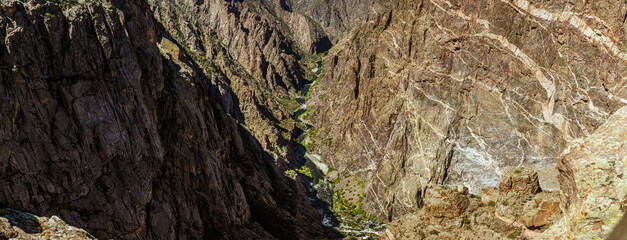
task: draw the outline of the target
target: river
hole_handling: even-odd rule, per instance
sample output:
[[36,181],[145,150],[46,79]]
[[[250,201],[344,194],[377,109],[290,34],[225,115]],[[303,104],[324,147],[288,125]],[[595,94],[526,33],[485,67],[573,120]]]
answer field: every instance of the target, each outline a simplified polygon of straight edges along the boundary
[[296,122],[300,123],[305,126],[304,131],[294,139],[298,143],[295,148],[295,153],[300,166],[305,166],[311,171],[311,181],[302,177],[302,182],[307,189],[309,200],[315,205],[317,209],[323,217],[322,225],[332,227],[347,236],[351,236],[363,239],[370,239],[374,238],[384,229],[384,225],[378,221],[368,220],[364,220],[358,228],[345,226],[337,219],[344,217],[333,211],[334,183],[325,177],[331,168],[325,162],[320,155],[314,153],[308,152],[304,145],[307,144],[307,138],[314,127],[313,124],[301,118],[307,113],[310,107],[307,103],[309,93],[312,87],[316,82],[323,70],[322,56],[315,62],[316,66],[312,70],[313,76],[302,88],[300,94],[296,99],[300,106],[294,113],[293,118]]

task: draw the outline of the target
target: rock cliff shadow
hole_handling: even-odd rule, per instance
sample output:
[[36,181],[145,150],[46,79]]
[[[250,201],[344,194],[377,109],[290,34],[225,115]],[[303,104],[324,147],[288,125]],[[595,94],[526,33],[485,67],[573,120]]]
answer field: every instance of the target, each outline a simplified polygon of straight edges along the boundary
[[35,215],[30,213],[22,212],[9,208],[0,209],[0,217],[8,219],[11,225],[19,228],[26,233],[31,234],[41,233],[42,229]]
[[[239,183],[244,191],[246,204],[250,207],[251,221],[257,223],[267,232],[280,239],[293,239],[294,229],[300,228],[311,236],[320,235],[320,239],[336,239],[342,237],[337,231],[322,224],[329,211],[328,204],[324,213],[316,205],[325,205],[321,200],[317,203],[308,200],[309,193],[301,187],[297,187],[298,182],[293,181],[284,175],[281,168],[276,166],[276,161],[282,161],[275,158],[247,128],[245,118],[240,107],[240,99],[229,87],[231,80],[224,76],[208,76],[201,71],[197,71],[197,85],[201,99],[207,99],[202,104],[210,105],[209,109],[213,109],[217,126],[235,126],[236,135],[241,136],[242,148],[248,150],[244,153],[233,152],[229,160],[229,167],[245,176],[256,176],[256,181],[263,181],[275,189],[269,192],[269,196],[276,201],[278,207],[269,206],[258,195],[258,184],[248,178],[240,178]],[[260,104],[255,107],[265,118],[275,123],[280,122],[269,109]],[[190,65],[194,69],[203,69],[187,53],[178,60]],[[181,71],[180,66],[164,58],[169,68],[175,73]],[[176,44],[181,49],[185,49],[163,30],[163,36]],[[209,236],[222,230],[208,227]],[[220,117],[219,111],[229,113],[229,117]],[[291,158],[295,157],[288,154],[286,162],[289,164]],[[303,145],[293,146],[289,144],[290,148],[300,147],[304,149]],[[211,81],[211,77],[217,77],[219,81]],[[166,83],[166,87],[173,87],[172,83]],[[157,24],[158,28],[163,29],[162,24]],[[239,124],[232,124],[233,120]],[[224,83],[228,86],[219,86]],[[208,215],[208,210],[203,210]],[[173,80],[177,76],[171,76]],[[161,132],[160,135],[168,135]],[[276,211],[280,209],[288,211]]]

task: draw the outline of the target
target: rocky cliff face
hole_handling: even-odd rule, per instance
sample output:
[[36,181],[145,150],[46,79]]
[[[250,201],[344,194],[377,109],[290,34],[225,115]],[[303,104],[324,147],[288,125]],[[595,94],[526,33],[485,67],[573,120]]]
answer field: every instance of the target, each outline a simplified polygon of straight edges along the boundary
[[384,239],[476,239],[478,235],[482,239],[532,239],[538,236],[538,232],[546,229],[562,216],[560,197],[559,192],[541,191],[536,171],[532,167],[526,166],[520,167],[508,167],[504,172],[499,188],[491,187],[483,188],[481,196],[470,194],[467,188],[450,189],[439,185],[429,185],[425,190],[423,202],[423,208],[414,213],[408,214],[389,223],[386,230],[379,236]]
[[[627,103],[627,5],[616,1],[281,0],[7,0],[0,3],[0,205],[43,216],[0,210],[0,237],[35,237],[28,226],[47,226],[40,234],[77,234],[76,237],[92,237],[62,222],[85,229],[99,239],[316,239],[337,236],[319,223],[323,222],[305,194],[306,177],[324,180],[326,198],[338,219],[326,219],[328,225],[339,221],[346,232],[371,236],[379,233],[381,220],[391,222],[381,237],[392,238],[464,238],[478,234],[494,238],[567,237],[558,233],[609,235],[610,227],[624,212],[624,107]],[[320,78],[313,81],[313,93],[296,93],[313,73],[306,63],[330,48]],[[297,156],[315,158],[315,166],[324,172],[299,166]],[[302,103],[303,121],[293,121],[293,111]],[[304,148],[291,140],[302,136]]]
[[[302,186],[285,177],[279,169],[287,164],[284,159],[268,153],[242,120],[246,113],[262,109],[242,109],[238,101],[243,98],[235,94],[229,84],[247,78],[243,72],[217,68],[208,74],[206,66],[221,66],[210,59],[205,64],[183,47],[154,18],[146,1],[3,1],[0,7],[0,162],[0,204],[46,216],[56,215],[70,224],[85,229],[98,238],[134,239],[215,238],[317,238],[324,234],[318,213],[309,205]],[[275,78],[275,85],[284,80],[285,89],[295,81]]]
[[562,191],[542,191],[536,173],[529,167],[506,167],[497,191],[494,187],[483,188],[481,197],[456,192],[439,186],[427,186],[423,202],[424,206],[418,212],[406,215],[388,224],[387,230],[380,236],[385,239],[472,239],[479,235],[487,239],[594,239],[624,239],[620,228],[611,234],[612,230],[624,216],[627,205],[627,146],[627,106],[619,109],[602,125],[588,137],[573,140],[558,158],[559,180]]
[[312,21],[322,28],[324,32],[332,42],[337,42],[349,33],[353,29],[360,26],[368,20],[376,16],[382,10],[375,0],[356,0],[334,1],[322,0],[324,1],[314,0],[286,0],[284,5],[286,10],[299,13]]
[[[259,3],[247,4],[221,1],[198,3],[194,1],[149,1],[156,17],[199,65],[204,70],[205,74],[227,79],[223,88],[230,88],[235,95],[234,100],[229,103],[242,111],[233,116],[249,130],[273,156],[287,162],[293,157],[291,137],[298,131],[291,117],[294,109],[298,107],[298,102],[290,99],[303,77],[304,71],[301,67],[302,57],[293,42],[286,38],[275,18]],[[293,168],[295,163],[291,163]]]
[[[627,158],[627,107],[623,107],[611,116],[605,123],[589,136],[572,142],[559,158],[558,168],[560,169],[560,185],[565,194],[566,216],[542,235],[542,239],[578,239],[607,238],[615,225],[617,225],[627,209]],[[615,236],[609,239],[620,239],[621,237]]]
[[573,139],[588,136],[614,112],[627,103],[627,57],[625,20],[627,5],[614,1],[575,2],[559,1],[454,1],[426,0],[422,1],[380,1],[385,11],[334,46],[325,60],[325,75],[314,89],[309,105],[314,106],[308,117],[318,129],[315,139],[316,149],[343,176],[357,176],[366,180],[365,208],[383,219],[391,220],[418,209],[426,186],[431,183],[468,186],[475,195],[485,186],[496,186],[506,166],[532,165],[540,170],[538,177],[543,189],[558,189],[556,164],[558,156]]

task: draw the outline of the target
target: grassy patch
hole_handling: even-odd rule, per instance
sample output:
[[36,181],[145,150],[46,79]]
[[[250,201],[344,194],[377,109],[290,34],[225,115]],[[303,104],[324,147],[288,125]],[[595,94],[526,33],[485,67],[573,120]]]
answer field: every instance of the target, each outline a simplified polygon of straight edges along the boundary
[[292,179],[292,180],[296,180],[297,173],[293,170],[289,169],[291,170],[286,170],[284,173],[284,175]]
[[307,137],[309,138],[309,142],[306,142],[305,147],[308,152],[314,152],[315,148],[316,150],[317,144],[315,138],[317,133],[317,129],[313,125],[309,132]]
[[301,168],[297,169],[294,170],[310,178],[312,178],[311,168],[310,170],[310,168],[306,166],[302,166]]
[[[370,224],[376,222],[381,222],[381,220],[375,217],[368,215],[363,208],[363,202],[366,194],[363,192],[365,181],[354,176],[354,180],[353,185],[349,183],[350,178],[346,178],[346,183],[351,185],[344,189],[336,189],[333,195],[333,208],[335,212],[339,214],[339,218],[342,224],[343,225],[355,229],[364,229]],[[339,177],[333,181],[337,185],[340,181]]]

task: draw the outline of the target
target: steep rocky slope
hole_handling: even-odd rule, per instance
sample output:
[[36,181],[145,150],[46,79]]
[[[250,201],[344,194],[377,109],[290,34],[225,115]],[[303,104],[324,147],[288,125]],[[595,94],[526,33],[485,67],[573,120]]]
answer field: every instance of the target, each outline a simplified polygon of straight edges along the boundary
[[285,0],[283,6],[284,10],[298,13],[304,16],[308,19],[322,28],[325,34],[331,42],[337,42],[349,33],[353,29],[360,26],[366,21],[376,16],[378,11],[382,11],[375,0],[348,0],[340,1],[318,0]]
[[559,180],[562,191],[543,191],[539,185],[537,174],[530,167],[509,167],[505,169],[498,189],[494,187],[483,188],[481,197],[470,195],[462,189],[457,191],[448,189],[437,185],[431,185],[426,188],[422,209],[414,213],[408,214],[389,223],[385,232],[380,235],[384,239],[474,239],[478,236],[486,239],[623,239],[627,236],[616,233],[609,238],[610,233],[624,215],[627,202],[627,147],[627,105],[618,110],[590,136],[572,141],[559,158]]
[[[369,9],[374,1],[333,2],[249,1],[202,1],[180,0],[173,1],[149,0],[156,17],[182,46],[187,50],[208,74],[212,74],[216,71],[224,72],[230,80],[229,85],[237,96],[237,103],[243,111],[238,120],[247,125],[256,138],[261,139],[265,149],[275,152],[284,159],[292,159],[293,142],[289,141],[297,131],[291,118],[292,111],[299,106],[294,99],[296,90],[304,84],[303,80],[312,73],[303,66],[313,58],[310,54],[328,50],[332,46],[325,29],[331,29],[338,36],[361,23],[368,14],[359,14]],[[308,14],[311,9],[332,10],[338,14],[327,28],[321,27],[329,17],[312,18]]]
[[[239,108],[242,112],[232,116],[247,127],[249,131],[259,140],[264,148],[283,161],[293,158],[291,137],[298,131],[291,117],[293,110],[299,106],[295,100],[289,100],[299,85],[304,73],[299,62],[302,54],[294,51],[295,47],[283,34],[273,18],[260,3],[250,5],[241,3],[220,1],[197,4],[193,1],[149,1],[157,19],[194,59],[207,75],[215,75],[219,78],[226,77],[228,86],[222,86],[232,90],[236,97],[231,103]],[[225,76],[218,74],[223,72]]]
[[415,211],[421,206],[425,187],[430,184],[464,185],[477,195],[484,186],[496,186],[506,166],[532,165],[539,169],[539,180],[544,190],[558,189],[556,163],[559,155],[568,143],[577,138],[588,136],[614,112],[627,103],[627,31],[625,23],[627,5],[620,1],[510,1],[504,0],[462,1],[425,0],[421,1],[379,1],[385,11],[334,46],[325,60],[325,74],[313,91],[309,105],[314,107],[307,118],[318,128],[313,148],[339,173],[339,180],[356,176],[366,181],[364,208],[383,219],[391,220]]
[[[46,216],[56,215],[73,226],[84,228],[98,238],[132,239],[267,238],[319,238],[325,231],[320,224],[321,217],[308,202],[302,186],[283,176],[281,166],[287,165],[284,160],[268,153],[248,129],[242,117],[250,109],[242,109],[238,102],[242,98],[231,91],[230,83],[247,77],[242,71],[218,69],[208,74],[205,65],[220,65],[211,61],[199,62],[197,57],[188,55],[183,47],[154,18],[146,1],[3,1],[0,6],[0,173],[0,204]],[[296,82],[285,79],[285,86]]]
[[275,15],[260,1],[223,1],[217,0],[203,1],[181,0],[170,1],[156,0],[149,0],[156,16],[170,32],[177,36],[188,45],[190,49],[203,57],[211,58],[213,45],[220,44],[227,48],[229,52],[251,75],[264,79],[267,88],[271,90],[289,90],[293,91],[302,84],[303,71],[298,63],[300,56],[295,52],[299,50],[294,42],[287,35],[285,27]]
[[[560,169],[560,185],[565,194],[565,200],[567,215],[558,223],[542,234],[542,239],[588,239],[599,238],[606,239],[614,227],[624,215],[627,209],[627,107],[623,107],[611,116],[605,123],[589,136],[572,142],[560,157],[558,168]],[[618,235],[611,239],[620,239]]]

